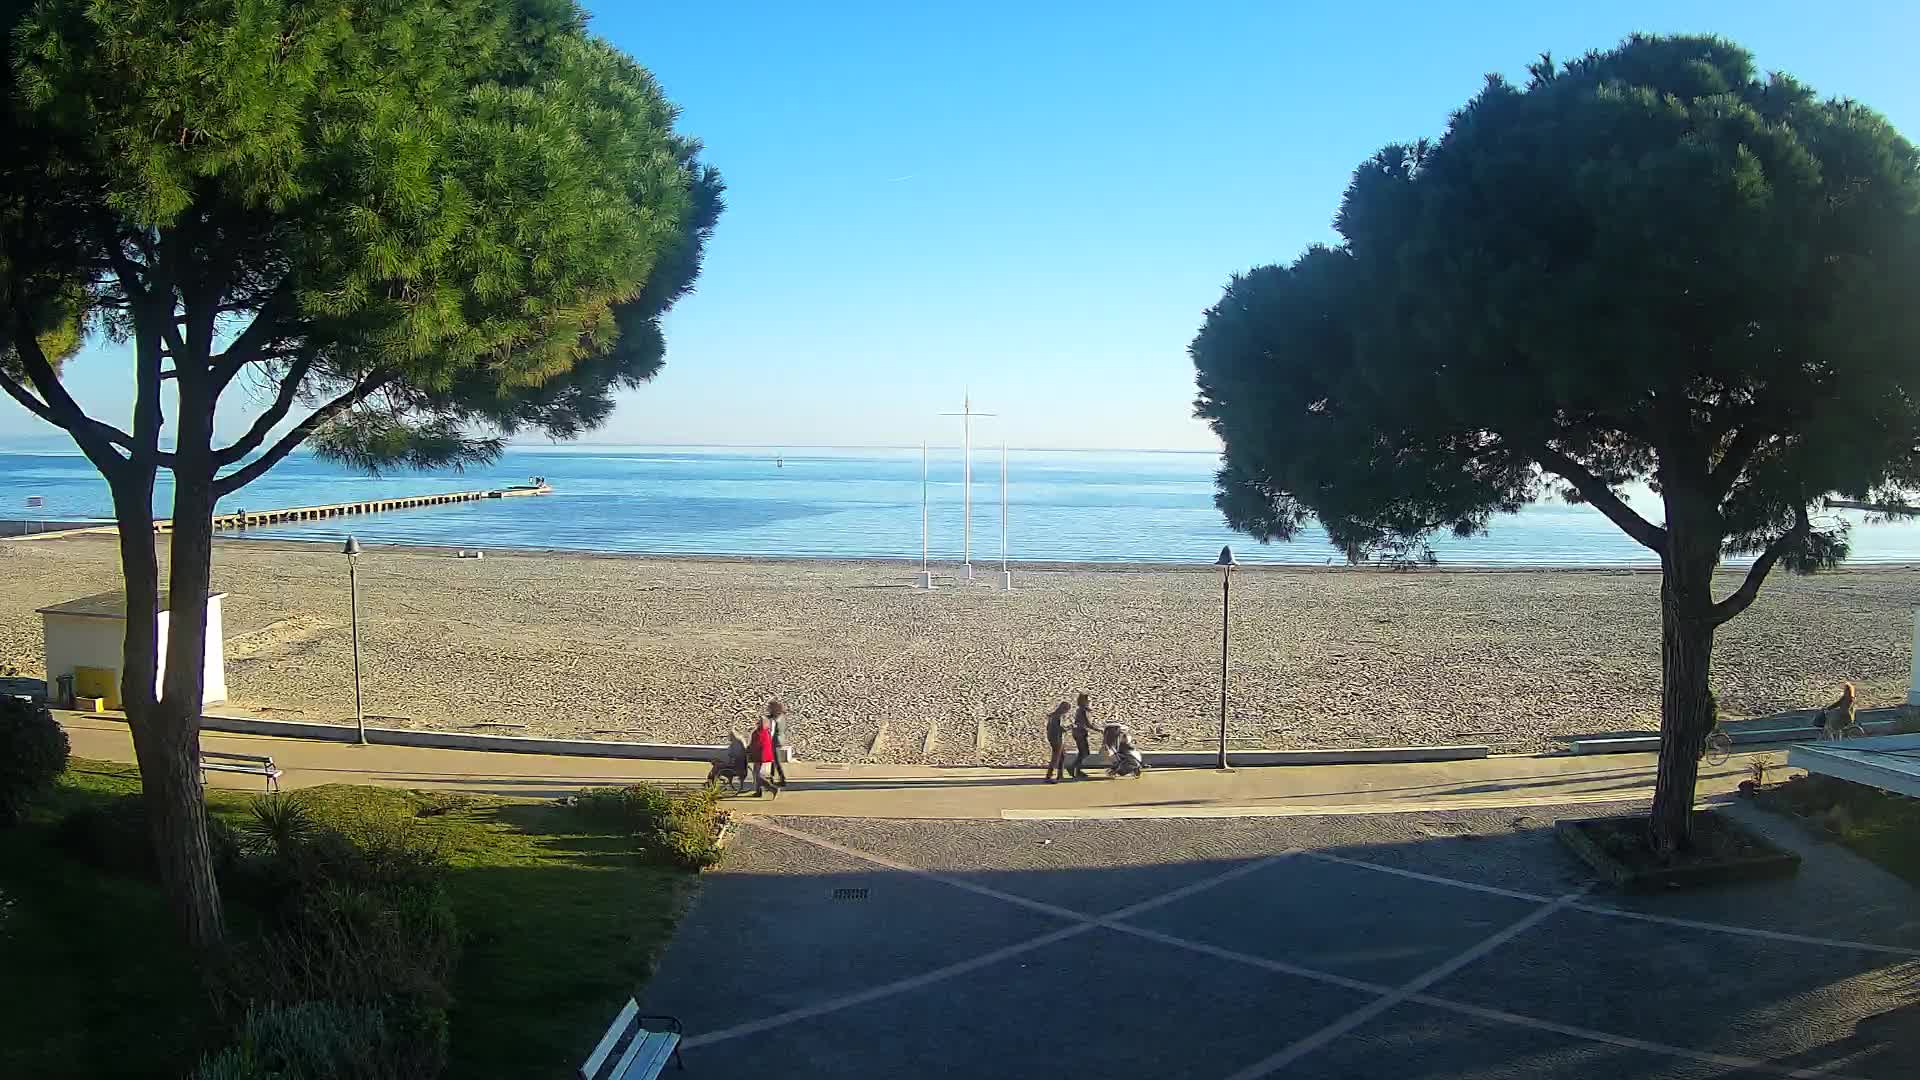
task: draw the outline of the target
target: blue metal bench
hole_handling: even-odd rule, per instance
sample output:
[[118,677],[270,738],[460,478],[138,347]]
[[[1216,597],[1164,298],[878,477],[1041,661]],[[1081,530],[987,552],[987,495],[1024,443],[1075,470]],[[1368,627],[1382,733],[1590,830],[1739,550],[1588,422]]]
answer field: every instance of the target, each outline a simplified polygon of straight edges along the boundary
[[[629,999],[578,1072],[581,1080],[653,1080],[661,1074],[670,1058],[683,1071],[685,1066],[678,1051],[684,1032],[680,1021],[670,1016],[648,1016],[639,1013],[637,1002]],[[658,1022],[664,1029],[659,1030],[647,1028],[647,1022]],[[608,1063],[617,1051],[620,1055],[608,1069]]]

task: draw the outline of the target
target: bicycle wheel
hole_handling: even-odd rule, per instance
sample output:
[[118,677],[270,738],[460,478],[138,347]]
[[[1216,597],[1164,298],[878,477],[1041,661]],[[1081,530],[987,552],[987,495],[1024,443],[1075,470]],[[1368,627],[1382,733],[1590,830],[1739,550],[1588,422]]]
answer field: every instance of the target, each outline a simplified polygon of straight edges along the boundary
[[1704,755],[1709,765],[1717,767],[1726,763],[1733,751],[1733,742],[1729,733],[1722,729],[1715,729],[1706,737]]
[[1856,722],[1844,726],[1839,738],[1846,739],[1861,738],[1866,737],[1866,733],[1862,725]]

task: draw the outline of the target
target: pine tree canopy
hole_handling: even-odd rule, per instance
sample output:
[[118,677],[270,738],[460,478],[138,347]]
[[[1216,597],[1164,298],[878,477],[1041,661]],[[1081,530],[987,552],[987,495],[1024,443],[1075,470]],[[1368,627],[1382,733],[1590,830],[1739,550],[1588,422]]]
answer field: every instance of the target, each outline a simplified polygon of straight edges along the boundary
[[[222,495],[255,477],[300,443],[366,467],[458,463],[495,454],[501,437],[527,428],[570,437],[605,420],[613,391],[650,378],[664,359],[659,317],[691,287],[722,202],[719,174],[698,162],[699,144],[673,130],[675,111],[647,71],[590,33],[573,0],[144,0],[6,0],[5,130],[10,151],[0,175],[0,383],[27,408],[69,430],[102,468],[180,462],[157,442],[160,380],[178,379],[182,412],[207,408],[229,390],[255,393],[260,422],[233,444],[211,450]],[[58,383],[58,362],[90,330],[133,342],[140,401],[131,431],[80,414]]]
[[[1190,347],[1200,386],[1197,409],[1226,442],[1217,500],[1232,526],[1265,539],[1287,539],[1315,520],[1351,558],[1430,559],[1430,536],[1482,532],[1493,517],[1555,493],[1590,503],[1663,559],[1687,552],[1760,554],[1757,583],[1776,561],[1807,571],[1845,556],[1845,526],[1812,515],[1831,493],[1900,502],[1920,483],[1920,312],[1912,302],[1920,261],[1920,157],[1880,115],[1854,101],[1824,100],[1786,75],[1759,76],[1749,53],[1718,37],[1640,37],[1561,65],[1543,56],[1523,87],[1493,75],[1436,140],[1387,147],[1357,169],[1335,219],[1342,243],[1234,277]],[[1665,522],[1645,520],[1618,496],[1628,482],[1647,483],[1665,502]],[[1750,592],[1712,613],[1719,622],[1752,601]]]

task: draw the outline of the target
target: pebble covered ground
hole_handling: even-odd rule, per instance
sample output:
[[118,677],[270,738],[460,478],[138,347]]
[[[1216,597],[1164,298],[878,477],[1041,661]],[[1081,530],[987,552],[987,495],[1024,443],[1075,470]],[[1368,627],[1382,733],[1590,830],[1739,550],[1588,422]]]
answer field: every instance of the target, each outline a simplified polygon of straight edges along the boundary
[[[776,693],[794,708],[793,743],[807,759],[1003,764],[1037,759],[1044,709],[1080,690],[1091,692],[1099,716],[1124,719],[1148,748],[1207,747],[1218,718],[1221,583],[1215,571],[1196,569],[1073,567],[1015,570],[1015,592],[951,585],[928,592],[909,589],[916,566],[878,563],[743,561],[494,553],[476,562],[431,549],[370,548],[359,564],[365,708],[377,724],[509,734],[716,743]],[[1229,736],[1235,746],[1280,748],[1485,742],[1504,752],[1552,749],[1555,736],[1656,727],[1659,683],[1658,575],[1632,571],[1411,571],[1242,568],[1233,581]],[[1776,572],[1753,609],[1722,629],[1714,656],[1714,683],[1725,717],[1823,705],[1850,679],[1868,706],[1904,701],[1920,570],[1844,570],[1804,579]],[[227,674],[234,706],[289,719],[338,721],[353,714],[345,559],[331,546],[237,541],[218,544],[215,585],[227,593]],[[43,671],[37,607],[119,587],[116,550],[110,536],[0,542],[0,661],[33,676]]]

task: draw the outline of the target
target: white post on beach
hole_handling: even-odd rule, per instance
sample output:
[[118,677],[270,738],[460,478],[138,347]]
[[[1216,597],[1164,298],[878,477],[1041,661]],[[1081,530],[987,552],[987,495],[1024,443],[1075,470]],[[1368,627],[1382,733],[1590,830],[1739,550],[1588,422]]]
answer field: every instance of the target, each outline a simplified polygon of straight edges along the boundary
[[1000,522],[1001,588],[1005,591],[1011,592],[1011,578],[1007,560],[1008,554],[1008,493],[1007,448],[1003,441],[1001,451],[1000,474],[1000,495],[1001,509]]
[[971,583],[975,577],[970,559],[971,521],[971,447],[970,424],[972,417],[988,417],[996,414],[975,412],[970,407],[970,389],[963,398],[963,410],[959,413],[947,413],[942,415],[963,417],[963,559],[962,576],[964,581]]
[[1912,675],[1906,701],[1909,706],[1920,706],[1920,607],[1915,607],[1914,612],[1915,635],[1912,663]]
[[932,580],[928,565],[929,551],[929,506],[928,497],[929,485],[928,446],[923,439],[922,451],[923,465],[922,488],[922,554],[920,571],[916,583],[917,588],[932,589]]

